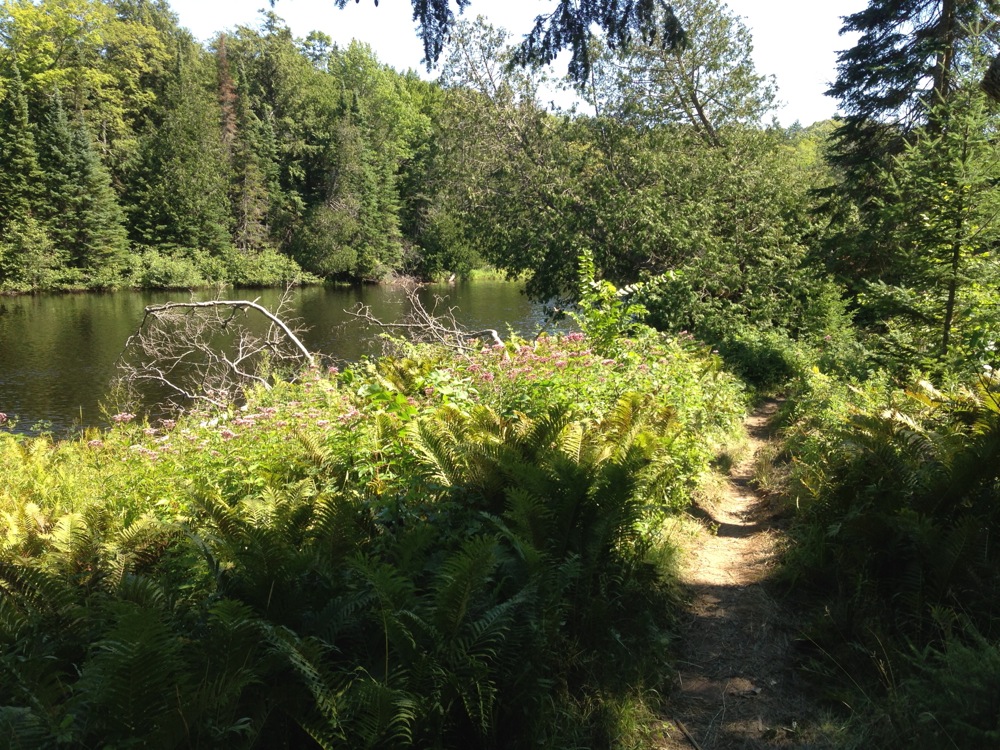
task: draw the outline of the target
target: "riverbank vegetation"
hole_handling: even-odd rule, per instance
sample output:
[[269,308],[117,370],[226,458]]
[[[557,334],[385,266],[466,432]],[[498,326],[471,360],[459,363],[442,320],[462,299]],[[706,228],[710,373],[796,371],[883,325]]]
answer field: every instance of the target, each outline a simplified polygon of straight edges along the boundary
[[397,344],[391,355],[336,372],[313,369],[210,412],[145,425],[122,412],[114,429],[59,442],[0,434],[0,645],[0,726],[29,745],[145,742],[151,746],[639,747],[656,691],[664,691],[676,601],[663,522],[681,512],[750,398],[785,395],[780,441],[758,465],[758,483],[788,509],[789,535],[779,583],[804,613],[801,664],[817,673],[817,690],[845,713],[844,747],[992,747],[1000,743],[997,549],[1000,440],[997,98],[997,8],[989,1],[874,0],[844,23],[860,40],[843,53],[833,89],[845,117],[804,128],[766,125],[778,92],[753,68],[749,32],[716,0],[674,2],[686,45],[588,43],[587,76],[574,80],[581,111],[559,112],[539,105],[543,69],[525,66],[504,33],[479,20],[454,25],[434,83],[384,68],[363,45],[336,48],[320,33],[296,40],[274,13],[199,46],[160,3],[8,0],[0,27],[0,291],[248,283],[460,274],[484,262],[525,282],[528,293],[575,315],[581,331],[462,352]]
[[661,534],[663,521],[683,511],[717,444],[737,427],[744,405],[741,387],[704,346],[647,332],[600,352],[583,332],[493,346],[456,359],[450,352],[422,346],[345,370],[309,370],[297,381],[250,393],[242,408],[144,425],[121,413],[113,429],[59,442],[0,433],[3,471],[0,625],[0,726],[5,735],[33,747],[142,743],[147,746],[278,747],[327,746],[553,747],[605,745],[639,732],[663,684],[677,596],[671,585],[674,550]]

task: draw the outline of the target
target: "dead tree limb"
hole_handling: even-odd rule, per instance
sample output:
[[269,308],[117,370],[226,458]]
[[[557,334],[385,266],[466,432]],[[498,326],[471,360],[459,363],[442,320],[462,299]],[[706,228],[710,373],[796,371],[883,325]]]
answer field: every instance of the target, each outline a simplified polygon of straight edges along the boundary
[[375,316],[368,305],[359,304],[352,310],[344,311],[371,326],[376,327],[388,333],[402,336],[413,342],[435,344],[459,353],[471,352],[475,347],[471,342],[487,338],[491,344],[503,346],[503,341],[496,329],[469,330],[460,324],[454,316],[456,308],[448,307],[441,311],[444,301],[441,297],[435,297],[434,305],[429,310],[425,307],[418,294],[419,285],[410,285],[405,289],[410,310],[408,314],[398,321],[384,321]]
[[[254,386],[270,389],[269,372],[281,367],[315,366],[316,358],[303,344],[296,331],[280,317],[286,297],[275,314],[254,300],[211,300],[199,302],[171,302],[146,307],[144,316],[135,333],[129,337],[119,358],[115,389],[119,400],[128,404],[155,403],[161,410],[180,411],[200,402],[221,408],[240,400],[247,389]],[[264,334],[254,330],[246,318],[249,311],[257,312],[268,325]]]
[[225,307],[230,308],[234,311],[249,308],[257,311],[283,332],[288,339],[301,353],[304,360],[309,364],[314,364],[314,357],[303,344],[292,329],[287,324],[256,301],[236,300],[212,300],[199,302],[170,302],[160,305],[150,305],[145,308],[146,317],[174,309],[212,308]]

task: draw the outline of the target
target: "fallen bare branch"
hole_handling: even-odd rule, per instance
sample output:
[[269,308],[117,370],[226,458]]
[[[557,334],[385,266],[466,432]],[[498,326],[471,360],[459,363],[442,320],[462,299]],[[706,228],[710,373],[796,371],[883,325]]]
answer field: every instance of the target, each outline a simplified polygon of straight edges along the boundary
[[199,302],[169,302],[162,305],[152,305],[145,308],[146,316],[180,308],[204,308],[227,307],[232,309],[234,315],[237,310],[248,308],[256,310],[280,329],[299,350],[307,363],[314,364],[313,354],[308,351],[293,331],[287,324],[256,301],[236,300],[212,300]]
[[[275,314],[254,300],[212,300],[200,302],[171,302],[146,307],[143,320],[127,342],[118,362],[117,398],[131,407],[139,403],[155,403],[161,410],[180,411],[200,402],[221,408],[238,401],[249,387],[271,388],[268,373],[279,367],[315,366],[316,359],[303,344],[295,331],[279,316],[288,299],[284,297]],[[250,311],[260,315],[269,324],[263,334],[253,330],[246,319]]]
[[457,321],[454,314],[456,308],[452,307],[441,310],[444,300],[440,297],[436,297],[433,307],[428,311],[418,295],[419,285],[413,284],[405,287],[410,312],[399,321],[384,321],[375,316],[368,305],[360,304],[355,309],[344,311],[368,325],[373,326],[392,334],[400,335],[411,341],[418,343],[432,343],[460,353],[465,353],[477,348],[470,342],[487,338],[492,344],[502,346],[504,342],[495,328],[472,331],[468,330]]

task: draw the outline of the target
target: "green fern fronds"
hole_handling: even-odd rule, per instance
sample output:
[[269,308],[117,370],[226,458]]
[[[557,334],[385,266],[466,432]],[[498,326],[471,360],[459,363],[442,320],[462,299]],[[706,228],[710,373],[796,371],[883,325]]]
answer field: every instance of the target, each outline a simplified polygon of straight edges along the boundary
[[11,750],[46,750],[57,747],[61,743],[48,724],[36,711],[26,707],[10,706],[0,706],[0,745]]
[[434,594],[434,620],[437,630],[446,639],[454,638],[462,626],[477,596],[481,597],[483,590],[489,581],[498,562],[498,553],[496,540],[489,537],[475,537],[466,541],[461,548],[446,559],[439,568],[432,587]]
[[[311,722],[305,727],[316,739],[318,734],[327,741],[345,740],[341,725],[341,706],[344,689],[328,676],[322,665],[323,646],[313,640],[301,638],[289,629],[261,623],[259,627],[269,648],[288,665],[307,690],[312,699],[312,705],[318,712],[323,723]],[[308,716],[308,711],[303,711],[299,718]]]
[[295,430],[295,436],[305,453],[305,457],[310,464],[316,468],[323,469],[327,468],[330,464],[334,456],[333,452],[330,447],[323,444],[319,435],[300,429]]
[[618,401],[605,421],[607,432],[607,441],[611,444],[626,448],[634,443],[637,437],[648,421],[647,416],[651,406],[649,397],[644,397],[637,393],[628,393]]
[[33,619],[47,620],[66,616],[75,608],[77,595],[75,588],[62,577],[51,572],[28,566],[0,556],[0,596],[4,597],[9,604]]
[[161,610],[120,603],[113,605],[114,624],[104,637],[95,643],[75,685],[69,711],[85,721],[82,732],[111,742],[141,736],[148,745],[165,746],[180,740],[183,728],[176,720],[178,697],[189,695],[182,640],[172,631]]
[[33,502],[11,502],[4,505],[13,505],[13,510],[2,512],[0,527],[5,530],[0,551],[8,551],[12,553],[30,557],[40,554],[44,546],[43,537],[50,530],[51,522],[47,513],[43,512],[39,505]]
[[407,747],[413,743],[413,730],[418,718],[418,702],[404,690],[392,688],[362,672],[355,675],[344,697],[351,715],[350,721],[352,746],[370,748],[398,745]]
[[409,437],[419,452],[425,464],[431,471],[430,476],[436,481],[446,486],[462,484],[464,466],[455,435],[452,429],[455,425],[437,421],[420,419],[411,424]]

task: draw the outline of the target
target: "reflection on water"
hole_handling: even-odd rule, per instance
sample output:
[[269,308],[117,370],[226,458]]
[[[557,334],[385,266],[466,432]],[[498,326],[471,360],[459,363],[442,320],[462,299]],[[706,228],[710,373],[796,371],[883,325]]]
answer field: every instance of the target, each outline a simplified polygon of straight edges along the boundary
[[[43,428],[60,434],[75,427],[105,423],[100,405],[124,344],[142,321],[145,305],[190,299],[186,293],[121,292],[112,294],[89,294],[0,298],[0,410],[16,420],[16,431],[29,433]],[[349,361],[377,352],[377,336],[346,312],[365,303],[380,320],[396,320],[409,310],[405,290],[394,287],[369,286],[349,288],[310,287],[292,291],[284,319],[294,319],[306,328],[301,338],[307,347],[326,356]],[[440,297],[439,309],[453,309],[456,319],[469,329],[496,328],[504,335],[509,329],[528,336],[545,324],[544,308],[528,301],[517,284],[502,282],[468,282],[451,285],[428,285],[420,289],[421,301],[429,310]],[[228,290],[224,296],[235,299],[254,299],[275,311],[282,297],[281,290]],[[216,294],[206,292],[194,295],[194,299],[210,299]]]

